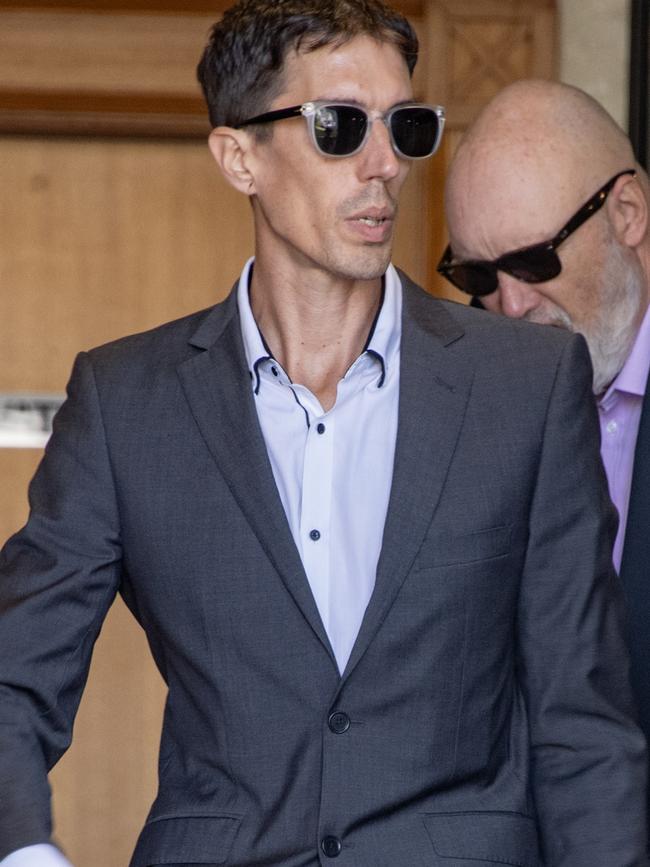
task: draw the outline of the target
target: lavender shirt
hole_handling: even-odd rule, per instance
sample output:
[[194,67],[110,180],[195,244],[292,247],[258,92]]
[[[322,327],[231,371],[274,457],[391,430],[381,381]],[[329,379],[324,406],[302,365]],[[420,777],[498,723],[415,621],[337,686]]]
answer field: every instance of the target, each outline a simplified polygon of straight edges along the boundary
[[602,397],[598,400],[601,434],[601,452],[609,484],[610,496],[618,511],[620,521],[613,554],[615,567],[620,569],[627,518],[635,449],[645,389],[650,367],[650,308],[646,312],[631,352],[621,370]]

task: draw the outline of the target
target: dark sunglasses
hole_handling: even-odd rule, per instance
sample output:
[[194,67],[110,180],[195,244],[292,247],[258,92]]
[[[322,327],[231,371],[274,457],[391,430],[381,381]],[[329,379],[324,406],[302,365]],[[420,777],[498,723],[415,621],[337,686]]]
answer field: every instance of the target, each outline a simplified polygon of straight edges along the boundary
[[454,262],[451,247],[447,247],[437,268],[438,272],[461,290],[476,297],[481,297],[490,294],[498,288],[498,271],[502,271],[526,283],[541,283],[557,277],[562,269],[561,261],[556,251],[558,246],[601,208],[614,185],[620,176],[637,174],[633,168],[618,173],[612,178],[576,212],[555,237],[548,241],[532,245],[505,254],[493,261],[481,260],[471,260]]
[[[301,116],[306,120],[312,141],[319,152],[328,157],[345,157],[354,155],[362,149],[369,136],[373,121],[368,112],[357,105],[322,101],[313,101],[301,105],[268,112],[238,123],[236,128],[265,123]],[[378,118],[386,125],[394,151],[400,156],[409,159],[422,159],[430,156],[436,151],[441,138],[445,117],[444,109],[440,106],[431,106],[413,103],[395,106]]]

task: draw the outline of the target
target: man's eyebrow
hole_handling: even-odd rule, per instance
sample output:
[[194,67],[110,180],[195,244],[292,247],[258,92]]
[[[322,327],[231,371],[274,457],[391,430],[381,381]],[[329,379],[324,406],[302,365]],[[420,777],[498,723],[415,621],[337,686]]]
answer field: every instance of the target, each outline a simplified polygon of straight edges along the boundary
[[357,106],[364,109],[366,105],[357,99],[338,96],[334,97],[327,96],[323,96],[311,101],[316,102],[323,102],[336,104],[337,103],[342,103]]
[[[310,101],[313,102],[322,102],[334,104],[346,104],[361,108],[366,111],[369,111],[368,105],[355,98],[335,97],[322,96]],[[392,104],[386,111],[403,106],[412,104],[416,102],[415,97],[398,101]]]

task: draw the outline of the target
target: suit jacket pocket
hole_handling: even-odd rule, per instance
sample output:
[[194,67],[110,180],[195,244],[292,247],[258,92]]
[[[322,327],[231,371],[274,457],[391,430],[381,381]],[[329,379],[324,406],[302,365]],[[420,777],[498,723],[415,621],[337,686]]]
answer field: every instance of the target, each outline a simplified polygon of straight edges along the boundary
[[194,864],[209,865],[219,865],[225,863],[227,859],[242,818],[239,814],[221,813],[217,814],[167,815],[152,819],[146,824],[137,843],[130,867],[155,867],[155,865],[167,865],[171,867]]
[[432,531],[424,540],[414,564],[416,570],[468,563],[500,557],[510,552],[513,528],[509,526],[498,526],[462,533]]
[[483,862],[496,865],[513,865],[517,867],[541,867],[539,853],[536,823],[534,819],[520,814],[505,812],[465,812],[444,814],[426,814],[422,817],[436,854],[441,858]]

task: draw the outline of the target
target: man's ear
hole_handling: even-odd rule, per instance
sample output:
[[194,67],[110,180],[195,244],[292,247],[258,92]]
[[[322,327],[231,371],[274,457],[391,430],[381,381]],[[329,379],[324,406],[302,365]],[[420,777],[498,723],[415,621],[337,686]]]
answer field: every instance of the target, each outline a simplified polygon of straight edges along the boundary
[[648,228],[648,204],[644,178],[638,177],[624,176],[616,183],[621,185],[612,198],[610,215],[617,238],[623,244],[631,248],[637,247],[645,238]]
[[249,169],[250,143],[249,134],[233,128],[222,126],[212,130],[208,140],[210,150],[224,177],[238,191],[250,196],[255,193],[254,177]]

